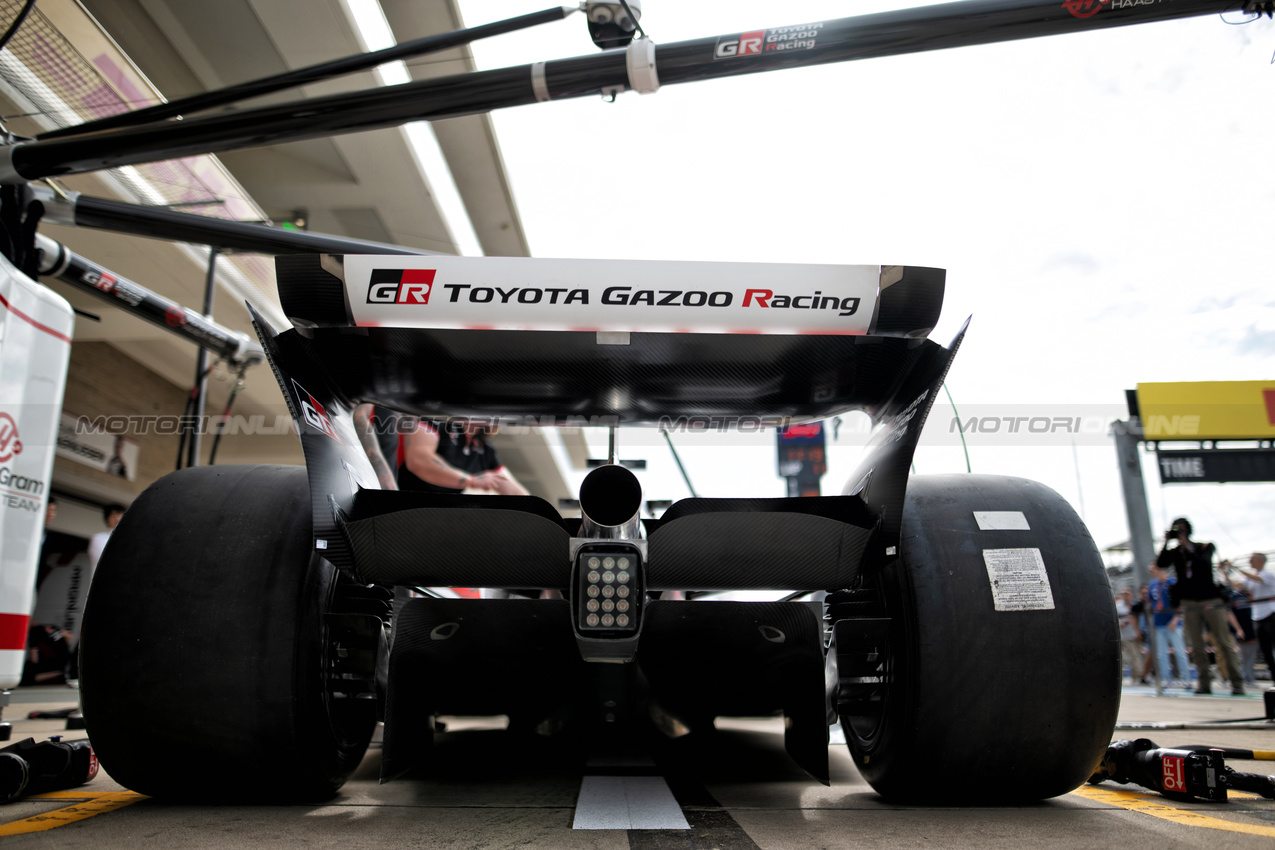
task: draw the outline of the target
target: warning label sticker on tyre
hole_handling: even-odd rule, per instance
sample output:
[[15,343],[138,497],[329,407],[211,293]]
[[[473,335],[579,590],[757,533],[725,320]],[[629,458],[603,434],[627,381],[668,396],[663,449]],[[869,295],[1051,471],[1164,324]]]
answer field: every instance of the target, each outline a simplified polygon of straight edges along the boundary
[[984,549],[983,553],[996,611],[1051,610],[1055,607],[1050,584],[1040,550],[1036,548],[1015,548],[1011,549]]

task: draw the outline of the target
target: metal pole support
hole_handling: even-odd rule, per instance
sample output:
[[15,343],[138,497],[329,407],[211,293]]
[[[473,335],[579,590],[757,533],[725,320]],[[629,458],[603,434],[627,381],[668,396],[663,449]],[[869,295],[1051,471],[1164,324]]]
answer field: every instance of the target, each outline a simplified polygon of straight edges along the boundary
[[[1130,538],[1130,547],[1133,552],[1135,583],[1138,588],[1149,581],[1149,565],[1155,557],[1149,509],[1140,459],[1139,446],[1142,436],[1140,421],[1113,421],[1111,432],[1114,438]],[[1148,611],[1148,639],[1151,652],[1156,655],[1156,638],[1153,611]],[[1157,667],[1155,678],[1157,695],[1161,695],[1164,672]]]
[[[195,376],[197,389],[195,405],[193,411],[194,425],[189,446],[187,466],[191,467],[199,465],[207,382],[208,358],[208,349],[201,345],[198,350]],[[206,279],[203,307],[204,318],[210,321],[213,319],[216,261],[221,249],[214,246],[210,248]]]

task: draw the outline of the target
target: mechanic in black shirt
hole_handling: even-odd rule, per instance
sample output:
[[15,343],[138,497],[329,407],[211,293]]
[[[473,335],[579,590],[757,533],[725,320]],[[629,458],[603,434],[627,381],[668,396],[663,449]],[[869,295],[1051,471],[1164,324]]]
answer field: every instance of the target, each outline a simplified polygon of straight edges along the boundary
[[351,413],[356,433],[383,490],[397,490],[397,475],[398,435],[397,430],[398,412],[366,402],[355,407]]
[[399,489],[448,493],[460,493],[468,488],[504,495],[528,495],[528,491],[503,467],[494,448],[487,440],[488,428],[482,424],[451,421],[446,423],[422,421],[415,431],[404,437],[403,460],[398,471]]
[[1165,544],[1157,558],[1157,566],[1176,571],[1176,606],[1183,614],[1186,634],[1198,673],[1196,694],[1211,694],[1209,661],[1202,627],[1207,622],[1218,652],[1223,653],[1231,680],[1233,695],[1244,695],[1241,669],[1238,656],[1228,628],[1227,608],[1213,575],[1213,559],[1215,548],[1212,543],[1198,543],[1190,540],[1192,526],[1186,518],[1177,518],[1165,536]]

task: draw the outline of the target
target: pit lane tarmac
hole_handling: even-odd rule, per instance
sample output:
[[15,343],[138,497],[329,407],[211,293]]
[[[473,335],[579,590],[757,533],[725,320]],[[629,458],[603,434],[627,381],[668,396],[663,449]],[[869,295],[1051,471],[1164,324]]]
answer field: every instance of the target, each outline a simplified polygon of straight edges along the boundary
[[[646,742],[591,752],[584,741],[516,735],[487,720],[452,718],[437,739],[435,761],[426,771],[380,786],[380,751],[374,748],[336,798],[318,806],[175,805],[132,794],[103,773],[82,788],[12,802],[0,809],[0,839],[6,847],[108,848],[311,847],[516,848],[801,848],[832,847],[1020,848],[1024,847],[1267,848],[1275,846],[1275,802],[1234,792],[1227,804],[1174,802],[1138,787],[1104,783],[1034,805],[1013,807],[915,807],[886,804],[861,780],[843,746],[831,747],[832,786],[822,786],[797,769],[784,753],[782,720],[722,720],[715,735]],[[1125,689],[1120,721],[1193,722],[1262,716],[1261,698],[1155,696],[1144,689]],[[13,738],[84,735],[65,729],[65,720],[26,720],[28,712],[74,706],[76,692],[61,688],[19,689],[4,718],[13,722]],[[1275,723],[1255,728],[1117,731],[1116,738],[1150,737],[1160,745],[1204,744],[1251,749],[1275,749]],[[1227,761],[1238,770],[1268,773],[1271,762]]]

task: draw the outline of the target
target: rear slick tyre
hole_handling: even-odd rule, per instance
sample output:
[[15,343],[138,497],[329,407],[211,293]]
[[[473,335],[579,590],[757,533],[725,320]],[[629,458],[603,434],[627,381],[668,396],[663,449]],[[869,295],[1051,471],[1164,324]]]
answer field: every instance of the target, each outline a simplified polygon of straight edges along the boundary
[[328,615],[339,598],[340,577],[332,566],[313,553],[309,489],[304,467],[260,466],[193,468],[165,476],[139,496],[114,531],[93,577],[82,633],[81,694],[87,731],[104,768],[116,781],[137,792],[162,798],[255,802],[315,801],[331,797],[360,762],[375,726],[375,700],[362,700],[352,713],[332,697],[330,645],[338,639]]
[[[906,493],[899,557],[868,582],[854,606],[873,608],[856,616],[888,616],[891,624],[877,692],[854,703],[854,713],[840,718],[853,759],[866,780],[885,798],[904,802],[986,804],[1032,801],[1064,794],[1084,783],[1111,741],[1120,697],[1120,647],[1113,600],[1103,563],[1084,525],[1067,502],[1046,486],[1024,479],[976,474],[913,477]],[[999,581],[994,593],[988,561],[1025,568],[1015,576],[994,568]],[[1046,570],[1043,577],[1034,567],[1038,555]],[[1022,587],[1024,578],[1036,581],[1036,587]]]

